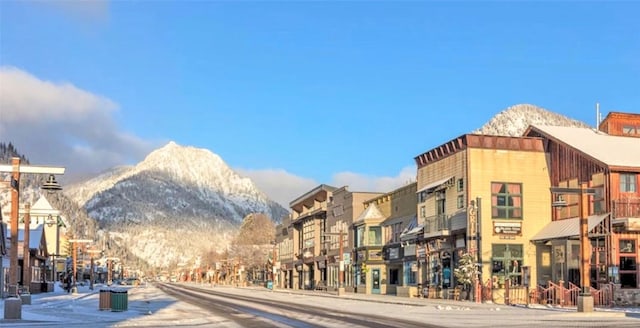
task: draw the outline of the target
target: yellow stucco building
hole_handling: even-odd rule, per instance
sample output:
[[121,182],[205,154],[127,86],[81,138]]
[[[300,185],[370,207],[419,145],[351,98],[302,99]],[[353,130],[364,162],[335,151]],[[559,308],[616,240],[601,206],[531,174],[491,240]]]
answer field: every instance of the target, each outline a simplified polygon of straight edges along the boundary
[[500,291],[508,280],[513,286],[536,285],[536,249],[529,239],[551,220],[550,187],[549,169],[542,142],[540,138],[493,136],[466,134],[415,157],[418,168],[417,177],[417,219],[424,225],[425,265],[426,277],[425,286],[438,291],[432,294],[446,297],[448,291],[460,285],[454,273],[461,257],[467,253],[473,255],[477,263],[481,263],[480,279],[484,285],[490,283],[495,291]]

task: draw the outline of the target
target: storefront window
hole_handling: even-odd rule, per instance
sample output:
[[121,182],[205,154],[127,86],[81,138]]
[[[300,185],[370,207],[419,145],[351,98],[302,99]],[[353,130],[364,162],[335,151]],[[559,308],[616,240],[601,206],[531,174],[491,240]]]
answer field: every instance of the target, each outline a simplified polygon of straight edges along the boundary
[[620,283],[622,288],[637,288],[638,285],[637,280],[638,271],[637,268],[637,261],[636,240],[628,239],[624,239],[619,241],[620,256],[619,257],[619,263]]
[[404,262],[404,278],[407,285],[417,284],[417,270],[416,268],[417,262]]
[[492,247],[492,275],[501,289],[502,287],[503,289],[505,281],[509,280],[512,285],[522,285],[522,273],[521,269],[523,264],[523,245],[505,244],[494,244]]

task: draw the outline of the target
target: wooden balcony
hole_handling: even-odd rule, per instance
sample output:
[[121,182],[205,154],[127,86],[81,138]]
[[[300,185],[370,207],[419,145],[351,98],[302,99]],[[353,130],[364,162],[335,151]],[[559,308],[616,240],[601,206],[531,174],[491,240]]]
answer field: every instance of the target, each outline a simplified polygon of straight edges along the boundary
[[450,236],[451,224],[451,216],[444,214],[439,215],[431,216],[424,219],[424,238],[429,238],[446,236]]
[[626,198],[622,199],[614,200],[612,210],[613,214],[613,218],[640,218],[640,198]]
[[640,198],[626,198],[613,201],[612,212],[612,225],[621,231],[634,232],[640,232]]

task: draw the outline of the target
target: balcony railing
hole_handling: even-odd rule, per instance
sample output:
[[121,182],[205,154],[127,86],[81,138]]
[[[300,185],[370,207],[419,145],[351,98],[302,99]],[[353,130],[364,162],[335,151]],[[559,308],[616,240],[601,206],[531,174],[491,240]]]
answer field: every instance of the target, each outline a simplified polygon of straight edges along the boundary
[[300,213],[296,213],[291,217],[292,221],[297,221],[297,220],[311,216],[321,212],[326,212],[327,210],[327,205],[326,203],[322,203],[311,208],[306,209]]
[[440,236],[447,236],[450,234],[451,222],[451,216],[444,214],[438,214],[440,215],[431,216],[424,219],[424,228],[425,238]]
[[640,218],[640,198],[626,198],[613,201],[613,209],[612,207],[613,214],[613,218]]

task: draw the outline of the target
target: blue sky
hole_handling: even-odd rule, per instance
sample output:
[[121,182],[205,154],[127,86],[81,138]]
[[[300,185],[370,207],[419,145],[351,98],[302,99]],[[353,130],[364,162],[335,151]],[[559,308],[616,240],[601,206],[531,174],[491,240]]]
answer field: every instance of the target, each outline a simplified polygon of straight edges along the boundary
[[415,177],[414,156],[481,126],[496,114],[515,104],[530,103],[594,125],[596,101],[605,113],[612,110],[638,113],[640,106],[640,2],[434,2],[300,1],[294,2],[136,1],[46,2],[4,1],[0,3],[0,140],[12,142],[34,162],[67,166],[69,175],[80,176],[116,165],[137,163],[150,151],[172,140],[180,144],[206,148],[219,155],[233,168],[250,177],[273,198],[284,203],[320,183],[351,186],[351,190],[388,191]]

